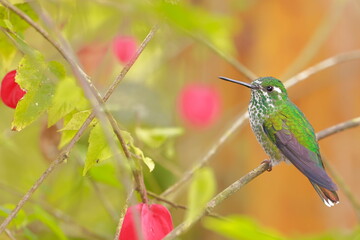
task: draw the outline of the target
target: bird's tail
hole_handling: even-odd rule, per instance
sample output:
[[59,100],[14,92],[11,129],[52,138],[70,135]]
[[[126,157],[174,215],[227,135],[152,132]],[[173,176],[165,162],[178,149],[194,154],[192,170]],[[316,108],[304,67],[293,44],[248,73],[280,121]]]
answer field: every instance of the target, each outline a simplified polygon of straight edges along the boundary
[[336,192],[337,191],[332,191],[318,185],[310,181],[316,191],[320,197],[324,202],[326,206],[330,207],[334,206],[334,205],[339,203],[339,198]]

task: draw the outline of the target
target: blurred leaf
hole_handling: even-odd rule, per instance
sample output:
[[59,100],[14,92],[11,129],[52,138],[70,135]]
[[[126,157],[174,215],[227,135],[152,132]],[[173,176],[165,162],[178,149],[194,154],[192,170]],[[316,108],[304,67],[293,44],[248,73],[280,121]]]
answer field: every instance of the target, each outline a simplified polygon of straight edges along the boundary
[[[77,112],[71,115],[71,117],[69,120],[62,129],[61,129],[58,131],[74,130],[78,131],[84,122],[89,116],[91,112],[91,110],[85,110],[83,111]],[[93,120],[93,124],[94,122],[96,120]]]
[[215,192],[216,187],[216,183],[213,172],[211,168],[206,167],[200,169],[195,173],[192,181],[190,186],[188,198],[188,210],[186,213],[186,221],[191,221],[197,217],[205,208],[207,203],[211,200]]
[[49,70],[49,64],[45,62],[43,56],[38,52],[33,52],[34,56],[27,55],[21,60],[17,70],[16,81],[21,87],[21,88],[26,90],[26,94],[22,100],[20,100],[16,108],[12,125],[12,129],[19,131],[26,127],[34,121],[50,107],[52,98],[54,93],[54,85],[51,79],[55,77]]
[[[27,225],[29,221],[28,222],[28,218],[24,210],[22,209],[20,209],[20,210],[14,219],[10,222],[10,226],[14,226],[15,228],[19,229]],[[13,204],[5,204],[0,206],[0,216],[7,217],[15,207],[15,205]]]
[[100,124],[98,124],[91,130],[89,138],[89,144],[85,162],[85,165],[83,171],[83,175],[85,175],[90,168],[97,163],[101,161],[111,157],[112,155],[111,151],[108,145],[107,140],[103,132],[102,128]]
[[199,37],[207,41],[208,41],[220,50],[229,54],[235,51],[234,48],[231,35],[232,23],[231,19],[226,17],[210,13],[201,8],[188,5],[182,2],[176,4],[170,3],[167,1],[158,1],[158,4],[154,6],[156,10],[159,15],[163,16],[166,20],[182,30],[194,36]]
[[[13,31],[21,33],[25,31],[30,25],[20,17],[16,14],[9,10],[1,6],[0,9],[0,25]],[[35,21],[39,18],[38,17],[36,13],[29,4],[30,3],[19,3],[21,4],[16,4],[14,5],[18,8],[34,21]]]
[[37,240],[39,239],[36,234],[35,234],[28,229],[29,228],[24,228],[24,229],[23,233],[26,238],[26,239],[31,240]]
[[276,232],[272,230],[266,229],[260,226],[253,220],[249,218],[244,216],[234,215],[235,216],[230,216],[225,219],[209,218],[205,218],[203,222],[204,227],[210,230],[218,233],[222,235],[231,239],[248,240],[260,239],[263,240],[281,240],[286,238],[281,236]]
[[100,164],[95,168],[91,168],[89,171],[91,178],[98,182],[106,184],[110,186],[116,187],[120,187],[121,186],[116,175],[116,173],[114,165],[110,163],[102,163],[104,164]]
[[7,69],[9,67],[15,55],[16,51],[16,49],[13,44],[9,40],[3,32],[0,32],[0,47],[1,51],[0,52],[2,67]]
[[32,220],[38,220],[40,221],[47,226],[54,232],[57,237],[57,239],[63,240],[67,240],[68,239],[62,230],[59,226],[58,223],[55,218],[41,208],[37,205],[34,207],[34,211],[30,216]]
[[135,133],[139,139],[149,146],[149,147],[156,148],[160,147],[168,138],[176,137],[182,134],[183,133],[183,129],[179,127],[159,128],[154,128],[148,129],[139,127],[135,129]]
[[88,106],[86,98],[85,98],[81,88],[78,87],[74,79],[70,77],[66,77],[60,81],[56,89],[55,94],[53,98],[52,105],[48,111],[48,126],[52,126],[61,119],[71,112],[75,110],[84,110]]
[[140,157],[147,166],[149,168],[150,172],[154,170],[155,165],[152,159],[148,157],[145,157],[145,156],[142,150],[134,145],[134,140],[130,133],[125,131],[121,131],[122,136],[124,139],[125,143],[129,146],[130,146],[130,150],[132,150],[134,154],[135,154]]

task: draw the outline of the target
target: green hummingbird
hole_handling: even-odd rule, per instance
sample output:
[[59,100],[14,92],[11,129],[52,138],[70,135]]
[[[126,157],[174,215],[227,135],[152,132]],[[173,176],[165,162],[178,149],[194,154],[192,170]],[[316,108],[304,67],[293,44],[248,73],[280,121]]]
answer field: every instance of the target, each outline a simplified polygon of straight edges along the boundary
[[251,84],[223,77],[218,78],[239,84],[251,89],[251,98],[248,109],[251,128],[255,134],[258,141],[270,158],[270,169],[281,161],[290,162],[301,172],[307,177],[318,194],[327,206],[330,207],[339,202],[339,198],[336,192],[337,186],[326,173],[324,168],[315,134],[313,128],[302,112],[298,108],[288,97],[287,92],[282,82],[275,78],[271,77],[265,77],[254,80]]

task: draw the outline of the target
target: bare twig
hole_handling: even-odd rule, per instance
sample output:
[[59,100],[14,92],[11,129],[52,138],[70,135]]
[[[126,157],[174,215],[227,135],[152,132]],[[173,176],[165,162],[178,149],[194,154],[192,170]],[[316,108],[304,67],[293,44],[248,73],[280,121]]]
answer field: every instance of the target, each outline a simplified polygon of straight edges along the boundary
[[327,38],[333,28],[338,21],[346,5],[350,1],[347,0],[343,1],[334,1],[328,13],[317,28],[316,27],[315,32],[309,41],[303,49],[299,55],[290,65],[281,78],[287,78],[291,76],[302,69],[316,54]]
[[[29,202],[35,204],[40,205],[42,208],[53,216],[65,223],[72,226],[76,228],[85,235],[89,238],[94,239],[103,240],[108,239],[104,236],[100,235],[81,225],[76,222],[69,216],[60,210],[53,207],[47,203],[43,201],[39,200],[29,199]],[[9,186],[5,184],[0,182],[0,188],[5,191],[12,195],[21,197],[23,195],[22,192],[16,189],[12,186]]]
[[10,239],[12,240],[16,240],[16,239],[13,235],[10,230],[6,229],[5,228],[5,232]]
[[209,213],[218,205],[223,201],[236,192],[242,187],[264,172],[269,168],[269,163],[264,162],[232,184],[224,190],[218,194],[210,201],[208,203],[203,211],[195,218],[190,221],[185,221],[179,225],[164,238],[164,240],[168,240],[173,239],[179,236],[190,228],[206,214]]
[[303,71],[288,79],[284,84],[286,88],[289,88],[296,84],[321,71],[326,69],[344,62],[360,59],[360,50],[353,50],[353,51],[342,53],[326,59],[311,67],[310,67]]
[[195,39],[202,43],[213,51],[229,63],[244,76],[249,80],[252,81],[258,78],[258,76],[249,69],[242,64],[233,57],[227,55],[218,49],[211,43],[207,40],[203,38],[192,35]]
[[344,122],[328,128],[324,130],[317,133],[317,139],[320,140],[331,135],[347,129],[355,127],[359,125],[360,125],[360,117],[358,117],[345,122]]
[[203,158],[195,165],[189,170],[188,171],[184,173],[183,177],[165,191],[160,195],[162,196],[166,196],[178,189],[182,185],[186,182],[191,179],[191,178],[197,170],[203,167],[215,153],[218,149],[235,131],[239,129],[248,117],[248,113],[246,112],[247,113],[240,114],[236,119],[220,138],[213,144],[211,148]]
[[[164,239],[167,240],[173,239],[185,232],[204,216],[206,214],[211,212],[214,208],[236,192],[242,187],[247,184],[258,176],[265,172],[269,167],[268,162],[263,162],[257,167],[245,175],[218,194],[210,201],[207,204],[204,210],[195,218],[190,221],[186,221],[177,226],[174,230],[169,233]],[[350,129],[359,125],[358,123],[357,125],[351,124],[347,124],[345,129],[344,124],[339,124],[334,127],[344,130]],[[349,201],[355,201],[355,209],[358,213],[360,210],[358,202],[354,197]],[[331,135],[334,130],[328,131],[328,134],[323,134],[322,139],[326,137]],[[347,185],[337,182],[340,186],[345,186]],[[333,177],[335,172],[332,172]],[[333,129],[333,127],[328,128]],[[353,196],[352,194],[349,196]]]

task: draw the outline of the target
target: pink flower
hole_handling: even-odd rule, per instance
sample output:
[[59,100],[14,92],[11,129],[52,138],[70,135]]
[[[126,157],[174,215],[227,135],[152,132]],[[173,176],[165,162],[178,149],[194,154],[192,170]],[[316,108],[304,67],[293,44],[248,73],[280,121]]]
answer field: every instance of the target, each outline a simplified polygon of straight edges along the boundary
[[134,37],[130,36],[117,36],[113,41],[113,50],[116,56],[121,63],[125,64],[130,61],[130,59],[134,56],[137,49],[137,45],[136,40]]
[[178,98],[178,107],[181,115],[184,120],[192,125],[196,127],[204,127],[208,126],[214,122],[218,116],[220,111],[220,98],[217,89],[205,84],[197,83],[193,83],[186,86],[182,89]]
[[0,92],[1,98],[5,105],[6,105],[11,108],[16,108],[17,105],[20,99],[22,99],[26,92],[20,88],[20,86],[15,82],[16,70],[13,70],[6,74],[1,83],[1,90]]
[[167,208],[159,204],[152,204],[150,205],[142,203],[134,206],[129,207],[126,212],[119,236],[118,240],[134,240],[141,239],[137,237],[136,225],[136,221],[134,215],[137,216],[133,213],[137,213],[139,220],[139,226],[141,230],[144,240],[160,240],[166,236],[173,228],[172,219],[170,213]]

